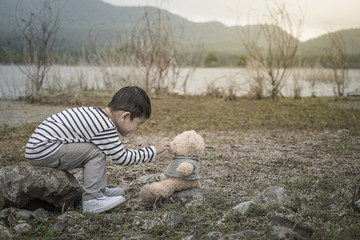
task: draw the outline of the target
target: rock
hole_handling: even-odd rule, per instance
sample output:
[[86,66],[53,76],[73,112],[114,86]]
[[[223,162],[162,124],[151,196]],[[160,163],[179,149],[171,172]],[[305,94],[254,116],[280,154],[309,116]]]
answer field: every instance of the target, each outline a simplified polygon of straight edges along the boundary
[[28,166],[8,166],[0,169],[0,191],[2,194],[0,198],[0,207],[3,208],[11,206],[32,210],[48,205],[49,207],[60,208],[64,203],[68,206],[73,206],[77,205],[81,202],[82,190],[79,184],[73,175],[66,171],[59,170],[48,168]]
[[243,202],[232,208],[232,211],[235,213],[241,214],[245,215],[247,211],[251,205],[254,205],[254,202],[252,201],[245,201],[247,202]]
[[81,218],[85,218],[85,216],[80,213],[79,213],[75,211],[68,211],[70,212],[66,212],[56,218],[61,221],[67,221],[76,219]]
[[254,205],[254,202],[252,201],[245,201],[232,208],[229,212],[226,213],[221,221],[225,221],[228,218],[238,215],[246,215],[246,214],[249,209],[251,205]]
[[66,227],[66,223],[63,221],[59,221],[55,223],[51,228],[51,230],[55,231],[56,232],[63,232]]
[[37,219],[45,220],[48,219],[50,213],[47,211],[41,208],[38,209],[33,212],[33,216]]
[[288,197],[285,191],[282,187],[275,186],[271,186],[267,188],[254,200],[255,205],[256,204],[258,204],[267,206],[273,204],[281,204],[287,200],[289,198]]
[[1,210],[3,211],[0,211],[0,225],[7,226],[8,226],[8,222],[7,220],[8,216],[5,210]]
[[4,193],[1,187],[0,188],[0,210],[4,208],[5,206],[5,200]]
[[155,226],[160,225],[161,225],[158,221],[154,220],[145,220],[138,217],[135,217],[133,224],[134,225],[139,228],[145,230],[149,230],[154,228]]
[[299,223],[296,223],[290,220],[283,217],[277,216],[272,216],[270,219],[270,220],[273,225],[277,225],[289,228],[301,235],[302,237],[307,238],[311,238],[313,231],[312,229]]
[[202,237],[201,239],[208,240],[215,240],[220,239],[221,235],[221,232],[213,231],[215,232],[210,232]]
[[1,223],[0,225],[0,239],[4,239],[11,240],[15,237],[13,235],[10,231],[8,227],[7,229],[7,227],[2,225]]
[[360,198],[359,200],[355,202],[355,211],[356,209],[359,213],[360,211]]
[[272,226],[271,229],[271,235],[276,239],[296,240],[299,240],[304,239],[299,234],[288,228],[280,226]]
[[252,230],[245,230],[237,233],[229,234],[228,234],[220,238],[220,240],[228,240],[245,239],[251,239],[255,238],[255,232]]
[[103,219],[105,222],[116,225],[123,225],[125,222],[125,220],[123,216],[116,214],[105,214],[104,218]]
[[185,204],[198,201],[202,201],[203,199],[203,193],[202,189],[198,188],[192,188],[188,189],[176,192],[169,198],[164,201],[168,201],[172,203],[180,203]]
[[162,222],[164,222],[170,225],[171,226],[177,226],[185,223],[185,219],[184,215],[178,212],[172,211],[173,212],[168,212],[163,215],[162,218]]
[[21,219],[27,221],[34,218],[33,212],[28,210],[22,209],[21,209],[16,213],[16,217],[19,219]]
[[20,223],[14,226],[14,230],[17,232],[22,233],[30,231],[32,229],[31,225],[27,224],[29,223],[23,222],[25,223]]
[[129,237],[123,238],[121,239],[125,240],[152,240],[154,239],[150,236],[145,234],[141,234],[143,235],[132,236],[128,238]]
[[181,239],[182,240],[197,240],[197,239],[194,235],[190,235],[188,236],[187,236]]

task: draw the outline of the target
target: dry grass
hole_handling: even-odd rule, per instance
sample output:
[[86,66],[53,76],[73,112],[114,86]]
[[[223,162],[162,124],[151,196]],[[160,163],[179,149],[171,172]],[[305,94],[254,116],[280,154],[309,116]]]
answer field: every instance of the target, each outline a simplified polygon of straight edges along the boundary
[[[110,226],[103,222],[101,215],[92,214],[86,215],[86,220],[77,221],[62,234],[53,233],[50,228],[56,221],[56,216],[23,237],[28,239],[32,238],[89,239],[97,238],[110,239],[127,238],[145,233],[157,239],[177,239],[193,234],[200,236],[212,231],[219,231],[224,234],[228,234],[252,228],[260,239],[266,239],[269,231],[269,219],[271,215],[278,214],[311,227],[314,231],[313,239],[354,239],[360,235],[360,214],[353,210],[353,201],[360,198],[358,190],[360,181],[360,110],[355,108],[338,107],[343,105],[350,106],[359,104],[360,99],[309,98],[300,100],[284,99],[274,102],[270,100],[252,101],[243,99],[227,102],[217,99],[198,97],[160,97],[152,99],[153,114],[149,121],[135,134],[122,140],[127,147],[134,148],[150,144],[164,136],[174,137],[178,133],[184,130],[195,129],[206,139],[206,151],[201,161],[201,172],[204,191],[204,200],[201,205],[189,207],[164,203],[160,203],[154,207],[141,204],[137,189],[128,194],[129,201],[126,206],[114,211],[125,218],[125,224],[118,226]],[[228,210],[241,202],[252,198],[271,185],[283,186],[292,200],[282,209],[263,209],[246,216],[230,220],[222,224],[216,224]],[[28,124],[21,127],[3,129],[0,136],[1,152],[1,166],[17,164],[27,164],[23,157],[23,147],[36,124]],[[126,187],[134,180],[141,176],[162,172],[169,162],[170,154],[164,153],[152,164],[130,167],[118,167],[108,163],[109,183]],[[150,220],[160,218],[167,211],[178,211],[185,215],[186,223],[177,227],[161,226],[148,230],[140,230],[133,223],[137,217]],[[104,106],[109,99],[91,97],[89,101],[83,98],[84,105],[93,105]],[[32,225],[40,226],[37,221]]]

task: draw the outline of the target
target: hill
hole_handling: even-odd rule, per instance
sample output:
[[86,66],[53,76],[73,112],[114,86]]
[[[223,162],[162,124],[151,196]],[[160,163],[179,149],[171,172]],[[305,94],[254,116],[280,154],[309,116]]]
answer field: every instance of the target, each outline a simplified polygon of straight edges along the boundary
[[[165,10],[157,11],[159,9],[152,7],[124,7],[114,6],[99,0],[56,0],[54,7],[61,10],[61,23],[59,31],[57,35],[57,47],[60,51],[77,52],[95,43],[102,44],[107,41],[109,42],[114,41],[125,43],[134,27],[144,15],[144,11],[151,12],[156,12],[162,16],[168,22],[175,33],[183,36],[185,43],[201,42],[205,51],[212,51],[222,54],[233,54],[246,53],[240,39],[241,30],[245,27],[252,29],[256,29],[257,25],[229,27],[217,22],[195,23]],[[24,19],[28,19],[30,12],[36,13],[42,7],[42,0],[15,1],[13,0],[0,0],[0,42],[3,47],[8,48],[14,48],[16,35],[13,33],[16,28],[16,20],[15,13],[17,8],[18,20]],[[317,38],[305,42],[301,42],[299,48],[299,53],[304,56],[317,55],[322,55],[326,52],[324,48],[327,38],[326,34]],[[349,29],[340,31],[346,41],[348,53],[353,55],[360,54],[360,33],[360,29]]]
[[[325,34],[318,37],[301,43],[300,45],[299,52],[300,52],[305,55],[316,54],[323,54],[325,53],[329,38],[328,34]],[[338,31],[336,32],[339,33],[343,37],[344,41],[346,44],[347,53],[351,55],[352,54],[360,54],[360,28],[355,28],[357,29],[346,29]]]

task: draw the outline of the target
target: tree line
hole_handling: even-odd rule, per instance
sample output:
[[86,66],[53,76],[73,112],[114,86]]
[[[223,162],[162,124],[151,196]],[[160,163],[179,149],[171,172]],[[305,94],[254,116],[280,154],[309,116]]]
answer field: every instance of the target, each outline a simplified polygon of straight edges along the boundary
[[[241,54],[228,54],[216,52],[206,52],[200,41],[189,44],[184,42],[184,38],[174,33],[166,16],[162,16],[160,10],[145,11],[143,16],[134,26],[129,35],[128,41],[122,44],[117,41],[104,43],[103,46],[90,42],[77,52],[61,52],[55,48],[56,36],[60,27],[61,8],[55,8],[51,6],[52,1],[44,0],[42,8],[35,13],[31,13],[27,19],[16,19],[17,23],[16,33],[18,37],[17,48],[13,50],[9,50],[4,47],[0,49],[0,63],[15,63],[27,77],[30,83],[29,97],[33,100],[37,100],[47,73],[51,64],[95,64],[104,70],[104,79],[111,85],[111,76],[107,69],[111,66],[127,66],[131,69],[128,76],[119,80],[126,84],[135,84],[143,86],[147,91],[153,91],[157,93],[168,92],[174,89],[178,82],[182,82],[182,90],[186,94],[186,86],[191,75],[200,66],[210,67],[231,66],[246,67],[252,70],[252,76],[249,80],[258,97],[270,96],[274,100],[282,96],[281,87],[292,72],[294,67],[312,66],[316,65],[332,69],[334,82],[337,87],[337,94],[342,97],[347,79],[347,72],[350,66],[349,61],[359,62],[359,56],[347,56],[346,51],[346,45],[340,33],[329,34],[329,38],[326,56],[298,56],[299,38],[304,20],[303,16],[296,16],[288,10],[286,4],[275,1],[267,6],[267,12],[264,16],[267,24],[259,23],[258,31],[250,31],[246,28],[243,28],[239,42],[245,46],[245,52]],[[265,39],[264,43],[258,40]]]

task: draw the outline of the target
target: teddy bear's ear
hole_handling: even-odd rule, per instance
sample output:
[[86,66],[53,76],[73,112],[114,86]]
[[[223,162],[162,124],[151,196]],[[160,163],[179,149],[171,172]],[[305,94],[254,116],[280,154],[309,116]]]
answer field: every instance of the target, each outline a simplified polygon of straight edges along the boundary
[[189,137],[189,148],[193,148],[192,149],[191,151],[198,157],[202,156],[203,153],[205,148],[205,144],[203,138],[198,134],[194,131],[193,132]]

